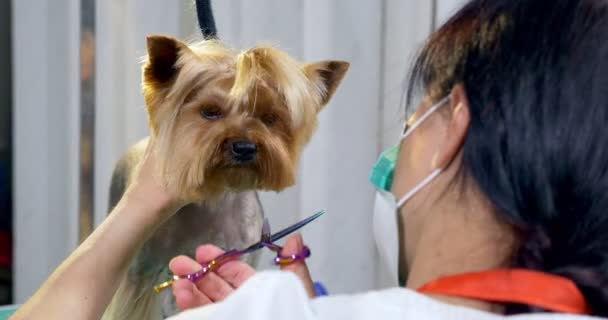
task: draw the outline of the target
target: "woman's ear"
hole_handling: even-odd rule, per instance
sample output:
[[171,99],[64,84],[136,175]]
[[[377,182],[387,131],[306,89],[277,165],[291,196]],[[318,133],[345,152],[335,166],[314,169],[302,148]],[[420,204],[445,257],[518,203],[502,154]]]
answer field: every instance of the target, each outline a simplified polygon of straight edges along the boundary
[[441,145],[434,159],[433,168],[446,168],[456,157],[458,153],[463,147],[470,123],[470,108],[468,99],[464,85],[458,83],[452,90],[450,94],[449,104],[449,109],[450,113],[448,121],[448,125],[445,136]]

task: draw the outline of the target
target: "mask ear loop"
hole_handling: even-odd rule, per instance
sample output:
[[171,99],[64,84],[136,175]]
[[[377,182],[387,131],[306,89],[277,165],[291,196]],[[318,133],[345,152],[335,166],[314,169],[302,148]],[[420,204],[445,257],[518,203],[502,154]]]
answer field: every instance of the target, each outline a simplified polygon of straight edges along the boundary
[[404,195],[397,203],[397,209],[401,208],[411,197],[427,185],[442,172],[442,169],[436,169],[428,176],[416,186],[411,190]]
[[[410,127],[403,134],[400,140],[403,141],[407,137],[419,126],[429,117],[437,110],[446,104],[450,100],[450,96],[448,95],[435,104],[426,112]],[[428,176],[417,185],[411,190],[404,195],[397,203],[397,209],[401,208],[411,197],[427,185],[442,172],[442,169],[436,169]]]
[[[405,139],[408,136],[419,126],[431,115],[438,109],[443,106],[450,100],[450,96],[446,96],[446,97],[442,99],[434,105],[426,112],[410,127],[403,133],[400,139],[401,140]],[[404,126],[404,129],[406,125],[407,127],[407,122]]]

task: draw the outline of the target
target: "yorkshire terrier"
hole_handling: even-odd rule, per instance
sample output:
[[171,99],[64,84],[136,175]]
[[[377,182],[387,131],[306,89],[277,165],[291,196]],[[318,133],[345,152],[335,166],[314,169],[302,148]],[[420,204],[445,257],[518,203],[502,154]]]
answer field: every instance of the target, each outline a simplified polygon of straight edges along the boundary
[[[263,212],[256,190],[281,191],[294,184],[301,151],[310,139],[317,125],[317,115],[329,101],[349,68],[349,63],[342,61],[329,61],[301,64],[284,52],[272,47],[257,46],[242,52],[236,52],[217,40],[206,40],[190,45],[167,36],[149,36],[147,40],[147,59],[143,67],[143,90],[151,133],[149,137],[130,148],[115,167],[111,184],[110,207],[114,207],[122,196],[147,147],[157,154],[159,174],[168,189],[190,203],[179,211],[155,232],[133,259],[128,271],[105,314],[103,319],[161,319],[177,312],[171,292],[163,292],[159,298],[153,291],[154,285],[169,278],[168,261],[178,254],[194,255],[196,247],[203,243],[212,243],[224,248],[242,248],[259,240],[261,235]],[[256,259],[254,255],[246,260],[255,267]]]

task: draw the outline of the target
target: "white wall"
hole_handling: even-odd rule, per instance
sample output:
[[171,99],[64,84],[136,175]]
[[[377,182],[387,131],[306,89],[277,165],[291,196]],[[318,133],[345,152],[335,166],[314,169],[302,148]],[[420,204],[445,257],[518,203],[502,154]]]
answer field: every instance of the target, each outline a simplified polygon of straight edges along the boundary
[[437,7],[436,20],[437,26],[443,23],[461,7],[469,0],[437,0]]
[[114,164],[128,147],[148,134],[145,108],[140,85],[141,71],[140,58],[146,54],[146,36],[152,34],[166,34],[178,37],[190,35],[195,28],[195,18],[192,5],[184,5],[190,1],[138,0],[97,0],[96,38],[97,44],[96,100],[95,165],[95,218],[97,225],[103,220],[107,212],[109,185]]
[[[213,4],[220,37],[235,46],[251,45],[259,41],[272,41],[302,60],[341,59],[350,61],[352,66],[339,91],[329,106],[322,112],[320,127],[303,157],[297,185],[280,194],[264,193],[262,199],[273,228],[280,228],[318,209],[325,209],[329,213],[303,231],[306,240],[313,250],[310,264],[316,279],[325,282],[333,293],[356,291],[381,286],[387,282],[373,262],[376,254],[371,233],[373,189],[368,180],[368,174],[379,152],[396,142],[405,115],[400,100],[403,88],[402,81],[411,58],[431,29],[434,8],[432,0],[382,0],[376,1],[328,0],[214,0]],[[15,185],[17,302],[23,301],[76,244],[78,164],[78,1],[60,0],[13,0],[14,32],[15,42]],[[156,32],[191,39],[196,30],[193,1],[133,0],[97,0],[96,60],[95,219],[98,224],[106,216],[109,182],[114,164],[127,147],[148,133],[143,100],[141,96],[139,57],[145,54],[145,36]],[[439,16],[450,11],[458,1],[436,0]]]
[[74,247],[77,241],[78,151],[78,136],[79,98],[78,93],[79,71],[79,19],[77,2],[68,0],[21,0],[12,2],[13,28],[13,99],[14,193],[15,289],[14,296],[16,301],[21,302],[31,295],[48,275]]

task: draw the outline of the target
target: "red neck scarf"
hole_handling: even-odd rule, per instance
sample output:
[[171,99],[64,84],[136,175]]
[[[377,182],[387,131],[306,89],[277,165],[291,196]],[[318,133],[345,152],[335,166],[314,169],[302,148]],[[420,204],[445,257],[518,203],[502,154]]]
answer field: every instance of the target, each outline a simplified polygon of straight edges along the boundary
[[445,277],[432,281],[421,287],[417,291],[424,294],[432,294],[475,299],[489,302],[523,304],[537,307],[554,312],[576,314],[591,314],[590,309],[583,295],[574,282],[567,278],[540,272],[522,269],[508,269],[469,273]]

